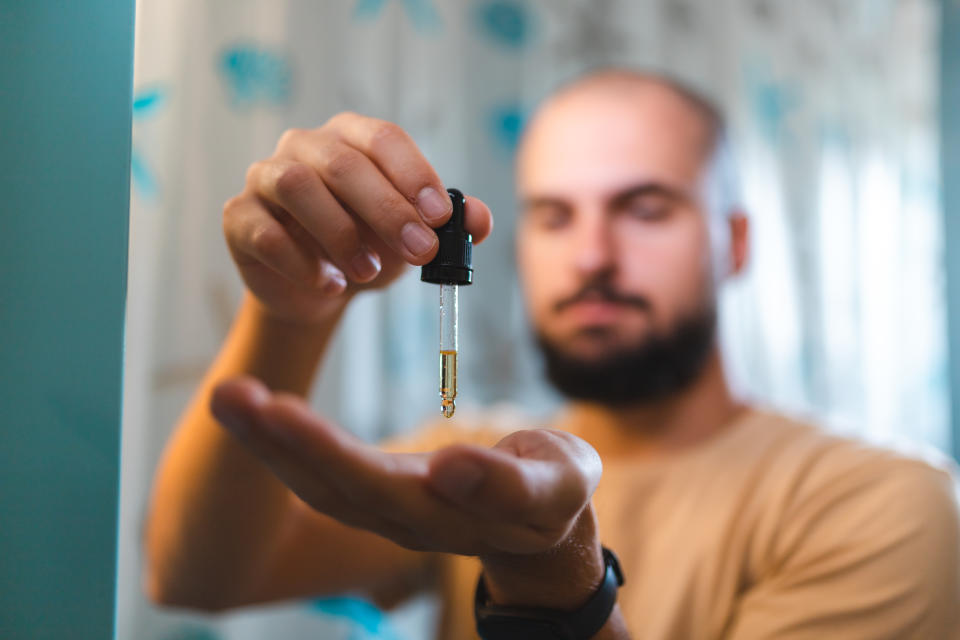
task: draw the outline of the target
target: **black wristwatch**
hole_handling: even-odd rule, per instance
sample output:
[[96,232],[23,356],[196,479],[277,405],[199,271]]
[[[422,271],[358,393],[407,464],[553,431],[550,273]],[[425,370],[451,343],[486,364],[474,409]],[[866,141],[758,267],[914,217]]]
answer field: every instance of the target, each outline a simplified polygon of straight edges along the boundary
[[616,603],[617,589],[625,582],[617,557],[607,547],[602,547],[605,569],[604,580],[587,602],[576,611],[564,611],[541,608],[499,606],[488,604],[488,596],[482,575],[478,582],[475,598],[475,614],[478,633],[483,640],[589,640],[605,625]]

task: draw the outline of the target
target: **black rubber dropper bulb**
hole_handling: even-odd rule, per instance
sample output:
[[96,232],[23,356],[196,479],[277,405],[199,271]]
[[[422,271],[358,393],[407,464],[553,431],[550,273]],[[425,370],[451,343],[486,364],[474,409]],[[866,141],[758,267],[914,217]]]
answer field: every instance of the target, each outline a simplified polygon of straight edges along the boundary
[[452,188],[447,190],[452,202],[453,211],[449,220],[442,226],[436,230],[439,240],[439,248],[434,260],[421,268],[421,281],[437,284],[471,285],[472,281],[472,235],[465,230],[465,198],[460,190]]

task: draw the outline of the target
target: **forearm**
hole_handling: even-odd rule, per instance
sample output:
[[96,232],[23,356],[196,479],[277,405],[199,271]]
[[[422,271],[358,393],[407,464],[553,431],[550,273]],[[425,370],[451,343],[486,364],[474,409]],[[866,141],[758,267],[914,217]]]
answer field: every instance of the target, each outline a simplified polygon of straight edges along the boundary
[[[513,556],[505,555],[481,557],[485,582],[491,601],[496,604],[573,611],[582,606],[600,585],[605,572],[595,514],[590,504],[580,515],[566,539],[549,552],[533,556]],[[628,640],[630,637],[618,605],[616,605],[603,628],[594,636],[593,640]]]
[[255,376],[271,389],[306,395],[342,310],[342,305],[332,310],[328,321],[314,326],[303,326],[277,321],[265,315],[253,297],[247,294],[221,350],[181,418],[158,466],[145,533],[148,564],[145,587],[153,599],[170,604],[215,609],[228,605],[257,569],[292,509],[292,493],[217,422],[208,408],[212,391],[220,381],[242,373]]

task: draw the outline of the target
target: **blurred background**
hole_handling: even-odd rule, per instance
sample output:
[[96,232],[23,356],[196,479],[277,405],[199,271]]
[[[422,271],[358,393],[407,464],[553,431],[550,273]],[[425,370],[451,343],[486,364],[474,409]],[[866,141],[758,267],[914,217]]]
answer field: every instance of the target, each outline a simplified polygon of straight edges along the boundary
[[[345,108],[397,122],[413,136],[446,183],[483,198],[493,209],[496,231],[475,253],[475,284],[461,293],[461,412],[515,405],[535,415],[548,414],[558,400],[540,380],[540,363],[527,334],[513,267],[513,151],[526,118],[539,99],[565,79],[592,68],[614,64],[669,72],[713,97],[728,114],[746,208],[751,215],[753,252],[748,272],[722,293],[721,330],[731,372],[740,390],[760,403],[812,417],[833,429],[935,455],[952,451],[940,173],[940,2],[933,0],[492,0],[348,0],[312,3],[306,0],[138,0],[136,11],[133,146],[118,591],[118,637],[158,640],[425,638],[433,604],[425,596],[388,615],[348,595],[209,617],[156,608],[142,595],[140,537],[154,468],[167,438],[224,337],[244,291],[221,236],[222,203],[241,190],[247,165],[270,154],[285,128],[314,128]],[[415,427],[436,413],[437,287],[422,284],[413,270],[386,294],[361,296],[350,310],[310,399],[314,407],[370,441]]]

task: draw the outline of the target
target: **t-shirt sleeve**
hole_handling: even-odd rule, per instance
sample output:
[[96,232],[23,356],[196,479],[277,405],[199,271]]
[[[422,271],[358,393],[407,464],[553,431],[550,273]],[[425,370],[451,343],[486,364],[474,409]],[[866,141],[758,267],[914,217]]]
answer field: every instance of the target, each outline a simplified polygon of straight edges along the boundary
[[727,634],[727,640],[808,640],[839,637],[848,640],[892,638],[960,639],[960,530],[954,482],[949,473],[919,461],[879,455],[854,465],[832,466],[826,461],[811,472],[808,486],[800,487],[786,509],[783,528],[772,543],[764,571],[741,598]]

